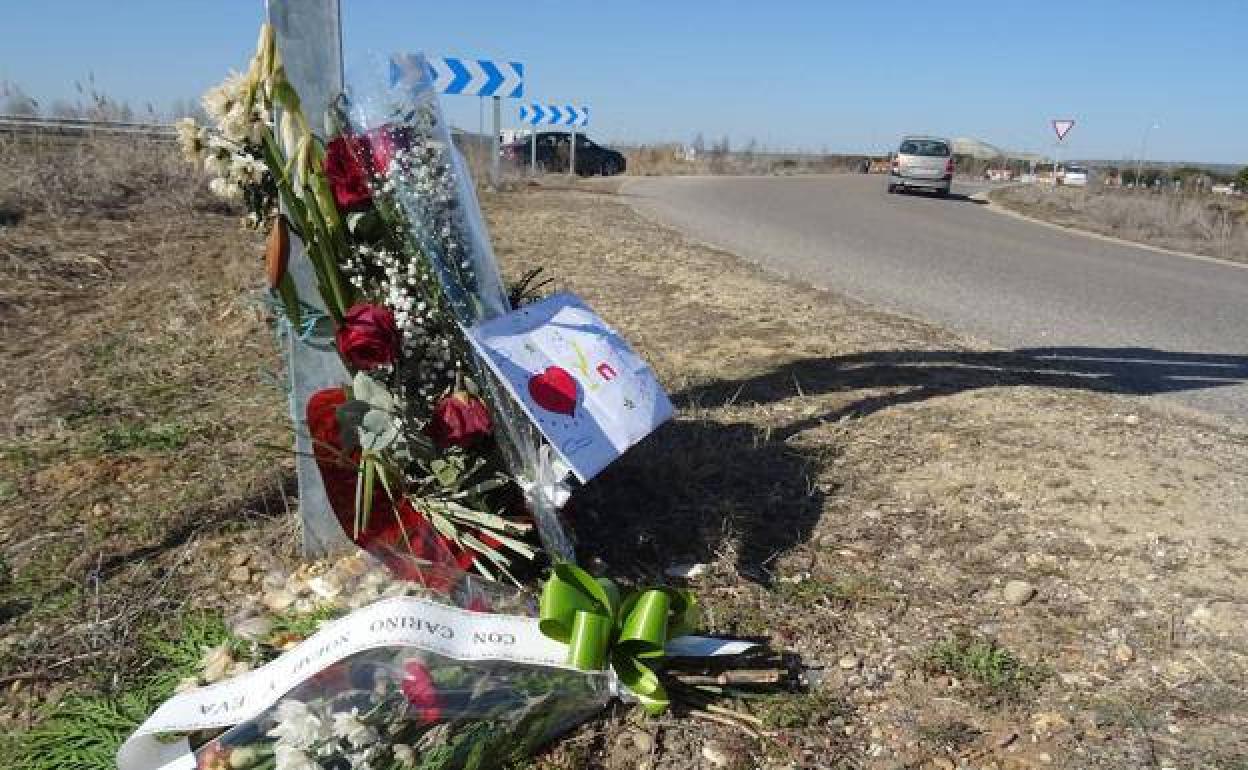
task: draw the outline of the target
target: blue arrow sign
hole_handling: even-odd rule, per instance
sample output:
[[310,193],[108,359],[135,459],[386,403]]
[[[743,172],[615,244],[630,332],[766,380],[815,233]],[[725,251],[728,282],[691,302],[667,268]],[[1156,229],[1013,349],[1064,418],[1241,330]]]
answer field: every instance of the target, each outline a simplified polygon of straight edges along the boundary
[[589,123],[589,108],[585,107],[546,105],[532,103],[519,107],[519,121],[535,126],[540,124],[569,126],[576,127],[586,127]]
[[501,62],[492,60],[451,57],[430,57],[423,59],[419,54],[394,54],[390,61],[390,84],[414,90],[431,85],[437,93],[518,98],[523,97],[524,75],[524,65],[519,62]]

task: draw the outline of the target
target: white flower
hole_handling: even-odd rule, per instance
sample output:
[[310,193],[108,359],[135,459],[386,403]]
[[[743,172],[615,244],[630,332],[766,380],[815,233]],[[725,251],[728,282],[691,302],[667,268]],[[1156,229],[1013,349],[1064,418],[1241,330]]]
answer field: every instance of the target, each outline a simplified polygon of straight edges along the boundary
[[277,739],[279,747],[284,745],[302,749],[307,749],[328,738],[326,726],[323,720],[308,709],[307,705],[300,701],[284,700],[278,704],[276,716],[277,725],[267,734]]
[[380,756],[382,751],[380,746],[374,745],[361,752],[348,755],[352,770],[372,770],[372,762]]
[[316,762],[300,749],[279,743],[275,748],[276,770],[322,770]]
[[230,141],[237,142],[245,141],[249,137],[250,123],[250,113],[244,109],[242,103],[237,103],[219,120],[219,128],[223,136]]
[[246,81],[245,76],[237,72],[231,72],[221,84],[208,90],[201,99],[202,105],[209,116],[218,121],[224,119],[241,100]]
[[241,154],[232,156],[230,163],[230,171],[229,176],[235,181],[244,185],[255,185],[259,184],[266,170],[265,165],[257,159],[248,155]]
[[350,712],[338,712],[333,714],[333,736],[346,740],[348,744],[357,749],[368,747],[376,743],[380,737],[376,729],[362,722],[359,718],[357,709],[353,708]]
[[220,177],[212,179],[209,183],[209,188],[211,192],[224,200],[231,202],[236,202],[241,200],[243,196],[243,190],[241,186],[236,183],[232,182]]
[[393,760],[401,766],[412,767],[416,766],[417,757],[412,747],[404,744],[397,744],[392,747]]
[[201,659],[202,679],[209,684],[224,679],[235,662],[230,653],[228,643],[223,643],[214,647],[206,649]]

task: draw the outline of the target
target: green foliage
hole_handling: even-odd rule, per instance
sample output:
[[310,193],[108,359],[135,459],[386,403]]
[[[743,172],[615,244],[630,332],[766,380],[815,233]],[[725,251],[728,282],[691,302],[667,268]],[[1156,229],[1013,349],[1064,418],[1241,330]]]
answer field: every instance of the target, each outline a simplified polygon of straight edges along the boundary
[[954,720],[930,725],[921,725],[917,732],[920,739],[937,747],[951,750],[956,752],[973,743],[982,735],[982,731],[962,721]]
[[196,674],[205,648],[219,644],[229,637],[219,616],[198,613],[182,617],[177,635],[171,639],[149,639],[146,645],[152,661],[152,672],[123,683],[121,695],[98,693],[72,695],[46,707],[37,726],[27,732],[8,735],[0,745],[0,767],[12,767],[27,770],[110,770],[115,767],[115,754],[122,742],[158,705],[171,696],[179,680]]
[[123,452],[138,449],[154,451],[166,451],[180,449],[188,443],[189,431],[186,426],[176,423],[161,423],[149,425],[132,423],[124,423],[104,430],[99,435],[96,443],[99,451],[109,453]]
[[8,502],[16,498],[18,495],[17,485],[13,480],[5,478],[0,478],[0,503]]
[[289,634],[301,637],[307,637],[319,630],[322,625],[336,617],[339,613],[334,607],[326,605],[307,613],[288,612],[276,615],[273,620],[272,634]]
[[1236,189],[1242,192],[1248,192],[1248,166],[1244,166],[1238,173],[1235,178]]
[[782,694],[761,699],[755,704],[758,714],[768,728],[794,728],[817,727],[826,724],[835,717],[848,715],[851,709],[845,702],[824,691],[802,694]]
[[993,698],[1010,698],[1018,696],[1024,689],[1036,686],[1045,678],[1044,668],[1024,663],[1012,653],[992,640],[980,639],[966,633],[959,634],[931,646],[926,652],[923,662],[929,672],[953,675],[978,688],[980,694]]

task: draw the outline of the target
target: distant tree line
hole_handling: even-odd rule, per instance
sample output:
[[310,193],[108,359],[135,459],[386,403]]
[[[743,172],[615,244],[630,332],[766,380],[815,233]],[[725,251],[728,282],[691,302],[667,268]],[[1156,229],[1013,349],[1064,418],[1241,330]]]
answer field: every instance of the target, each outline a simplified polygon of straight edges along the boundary
[[77,96],[74,100],[58,98],[45,105],[27,93],[19,84],[9,81],[0,81],[0,114],[25,117],[39,117],[130,122],[170,122],[182,117],[194,117],[197,121],[206,122],[206,116],[197,100],[181,99],[175,101],[168,110],[158,111],[150,102],[138,111],[128,103],[114,99],[101,91],[97,86],[92,75],[85,80],[74,83]]

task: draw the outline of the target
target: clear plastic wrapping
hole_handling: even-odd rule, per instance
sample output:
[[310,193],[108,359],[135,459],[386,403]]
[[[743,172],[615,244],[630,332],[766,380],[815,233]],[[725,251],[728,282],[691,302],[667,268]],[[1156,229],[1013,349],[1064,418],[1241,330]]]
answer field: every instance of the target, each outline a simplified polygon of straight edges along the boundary
[[[401,55],[382,63],[353,67],[348,74],[348,86],[335,111],[343,135],[365,138],[353,146],[369,155],[360,164],[371,170],[371,196],[381,219],[408,236],[408,252],[424,263],[420,267],[436,277],[442,296],[435,298],[463,329],[512,311],[468,169],[440,109],[425,60],[420,55]],[[505,388],[474,353],[464,362],[493,415],[500,447],[509,471],[524,491],[526,505],[533,516],[543,547],[555,559],[572,559],[573,547],[557,515],[569,495],[567,468],[543,450],[544,440]]]

